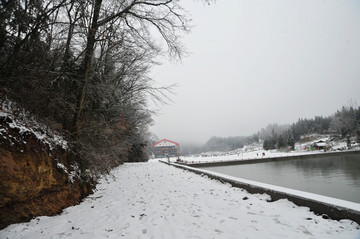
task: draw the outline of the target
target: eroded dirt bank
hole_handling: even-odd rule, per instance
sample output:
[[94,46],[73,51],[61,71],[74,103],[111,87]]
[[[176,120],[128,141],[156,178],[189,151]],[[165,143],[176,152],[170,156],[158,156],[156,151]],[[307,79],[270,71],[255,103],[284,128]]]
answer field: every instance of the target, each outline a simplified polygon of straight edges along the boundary
[[40,140],[33,134],[26,132],[21,132],[21,129],[15,128],[11,128],[6,118],[0,117],[0,205],[0,230],[10,224],[29,220],[36,216],[45,215],[54,215],[60,212],[66,207],[77,204],[79,202],[92,191],[91,183],[85,182],[75,175],[77,172],[71,172],[72,167],[68,159],[68,151],[59,146],[55,147],[51,147]]

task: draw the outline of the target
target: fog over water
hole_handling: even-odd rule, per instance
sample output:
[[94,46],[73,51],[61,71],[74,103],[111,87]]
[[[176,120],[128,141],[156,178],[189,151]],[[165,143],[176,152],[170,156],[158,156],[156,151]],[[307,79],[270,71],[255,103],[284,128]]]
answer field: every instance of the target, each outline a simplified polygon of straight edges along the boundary
[[159,85],[177,84],[176,95],[171,96],[173,102],[165,106],[152,104],[151,108],[160,111],[151,129],[159,138],[166,138],[182,143],[204,143],[212,136],[233,136],[253,134],[270,123],[286,124],[295,122],[300,118],[312,118],[317,115],[328,116],[351,101],[360,104],[360,1],[341,1],[329,0],[325,1],[301,0],[288,1],[244,0],[218,0],[215,4],[205,5],[199,1],[184,1],[183,6],[191,13],[193,29],[189,35],[184,36],[183,41],[190,55],[179,62],[170,62],[165,58],[161,58],[162,65],[155,67],[150,74]]

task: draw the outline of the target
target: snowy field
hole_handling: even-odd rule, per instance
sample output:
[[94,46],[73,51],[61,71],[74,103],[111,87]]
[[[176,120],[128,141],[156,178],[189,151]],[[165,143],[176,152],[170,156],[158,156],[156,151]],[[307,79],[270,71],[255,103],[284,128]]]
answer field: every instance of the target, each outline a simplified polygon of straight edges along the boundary
[[[308,135],[308,137],[313,139],[305,143],[295,143],[295,150],[289,151],[279,150],[275,149],[271,150],[264,150],[261,143],[254,144],[246,146],[242,148],[237,149],[227,152],[210,152],[202,153],[197,155],[189,156],[181,156],[182,162],[187,164],[198,163],[215,162],[219,162],[239,160],[259,159],[266,158],[277,158],[293,156],[314,154],[325,153],[325,150],[308,150],[317,142],[325,142],[332,149],[327,151],[329,153],[333,152],[346,151],[347,149],[347,144],[345,139],[339,140],[332,140],[332,137],[329,135],[315,135]],[[352,144],[352,150],[356,151],[360,150],[360,146],[357,142],[356,144]],[[170,158],[170,161],[175,162],[178,158]]]
[[274,202],[267,202],[269,195],[251,194],[238,188],[186,171],[155,161],[147,163],[126,164],[112,171],[112,175],[102,179],[99,184],[96,192],[88,197],[79,205],[65,209],[62,214],[52,217],[38,217],[27,223],[15,224],[0,231],[0,238],[80,238],[167,238],[261,238],[349,238],[354,239],[360,238],[360,228],[358,224],[349,220],[338,221],[325,219],[310,212],[308,208],[297,206],[287,200],[281,200]]
[[[257,150],[249,151],[245,152],[239,151],[235,153],[234,152],[222,153],[213,153],[215,154],[208,153],[207,155],[185,156],[180,157],[183,163],[189,164],[196,163],[219,162],[224,162],[228,161],[256,159],[269,158],[277,158],[293,156],[306,155],[316,154],[331,153],[340,152],[338,151],[330,151],[324,152],[324,150],[310,150],[312,151],[303,150],[287,151],[271,150],[255,149]],[[356,151],[360,151],[360,147],[357,147],[350,150]],[[175,162],[178,158],[170,158],[170,162]],[[343,150],[346,151],[348,150]]]
[[[181,157],[181,158],[184,162],[189,164],[194,163],[219,162],[239,160],[257,159],[266,158],[270,158],[279,157],[277,158],[292,156],[323,153],[325,152],[317,150],[311,151],[302,151],[298,150],[298,151],[283,152],[276,150],[267,151],[259,149],[258,150],[247,152],[232,154],[231,153],[227,154],[218,155],[202,156],[197,156]],[[172,157],[171,161],[175,161],[177,159]]]

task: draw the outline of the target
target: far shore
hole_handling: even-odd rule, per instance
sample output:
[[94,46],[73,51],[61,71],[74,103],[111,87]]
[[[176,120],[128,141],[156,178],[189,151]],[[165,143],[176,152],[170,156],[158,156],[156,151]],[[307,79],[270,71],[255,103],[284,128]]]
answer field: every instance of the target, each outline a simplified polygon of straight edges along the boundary
[[[249,164],[269,162],[283,160],[303,159],[317,157],[323,157],[337,155],[341,156],[342,155],[355,155],[360,154],[360,150],[346,150],[342,151],[330,151],[326,152],[318,151],[291,152],[284,153],[279,152],[275,155],[267,154],[266,150],[265,156],[260,156],[249,158],[246,157],[240,158],[224,156],[197,158],[189,158],[171,159],[171,161],[179,164],[186,165],[193,167],[209,167],[222,166],[244,164]],[[259,153],[256,154],[259,155]]]

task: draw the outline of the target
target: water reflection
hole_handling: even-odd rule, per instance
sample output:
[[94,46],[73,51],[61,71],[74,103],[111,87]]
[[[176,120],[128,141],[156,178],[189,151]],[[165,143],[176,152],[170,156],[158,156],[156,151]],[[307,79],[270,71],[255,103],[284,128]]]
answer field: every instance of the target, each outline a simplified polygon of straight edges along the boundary
[[328,157],[299,159],[263,163],[228,166],[210,167],[205,169],[233,176],[261,182],[300,190],[360,203],[360,155],[333,156],[329,155]]

